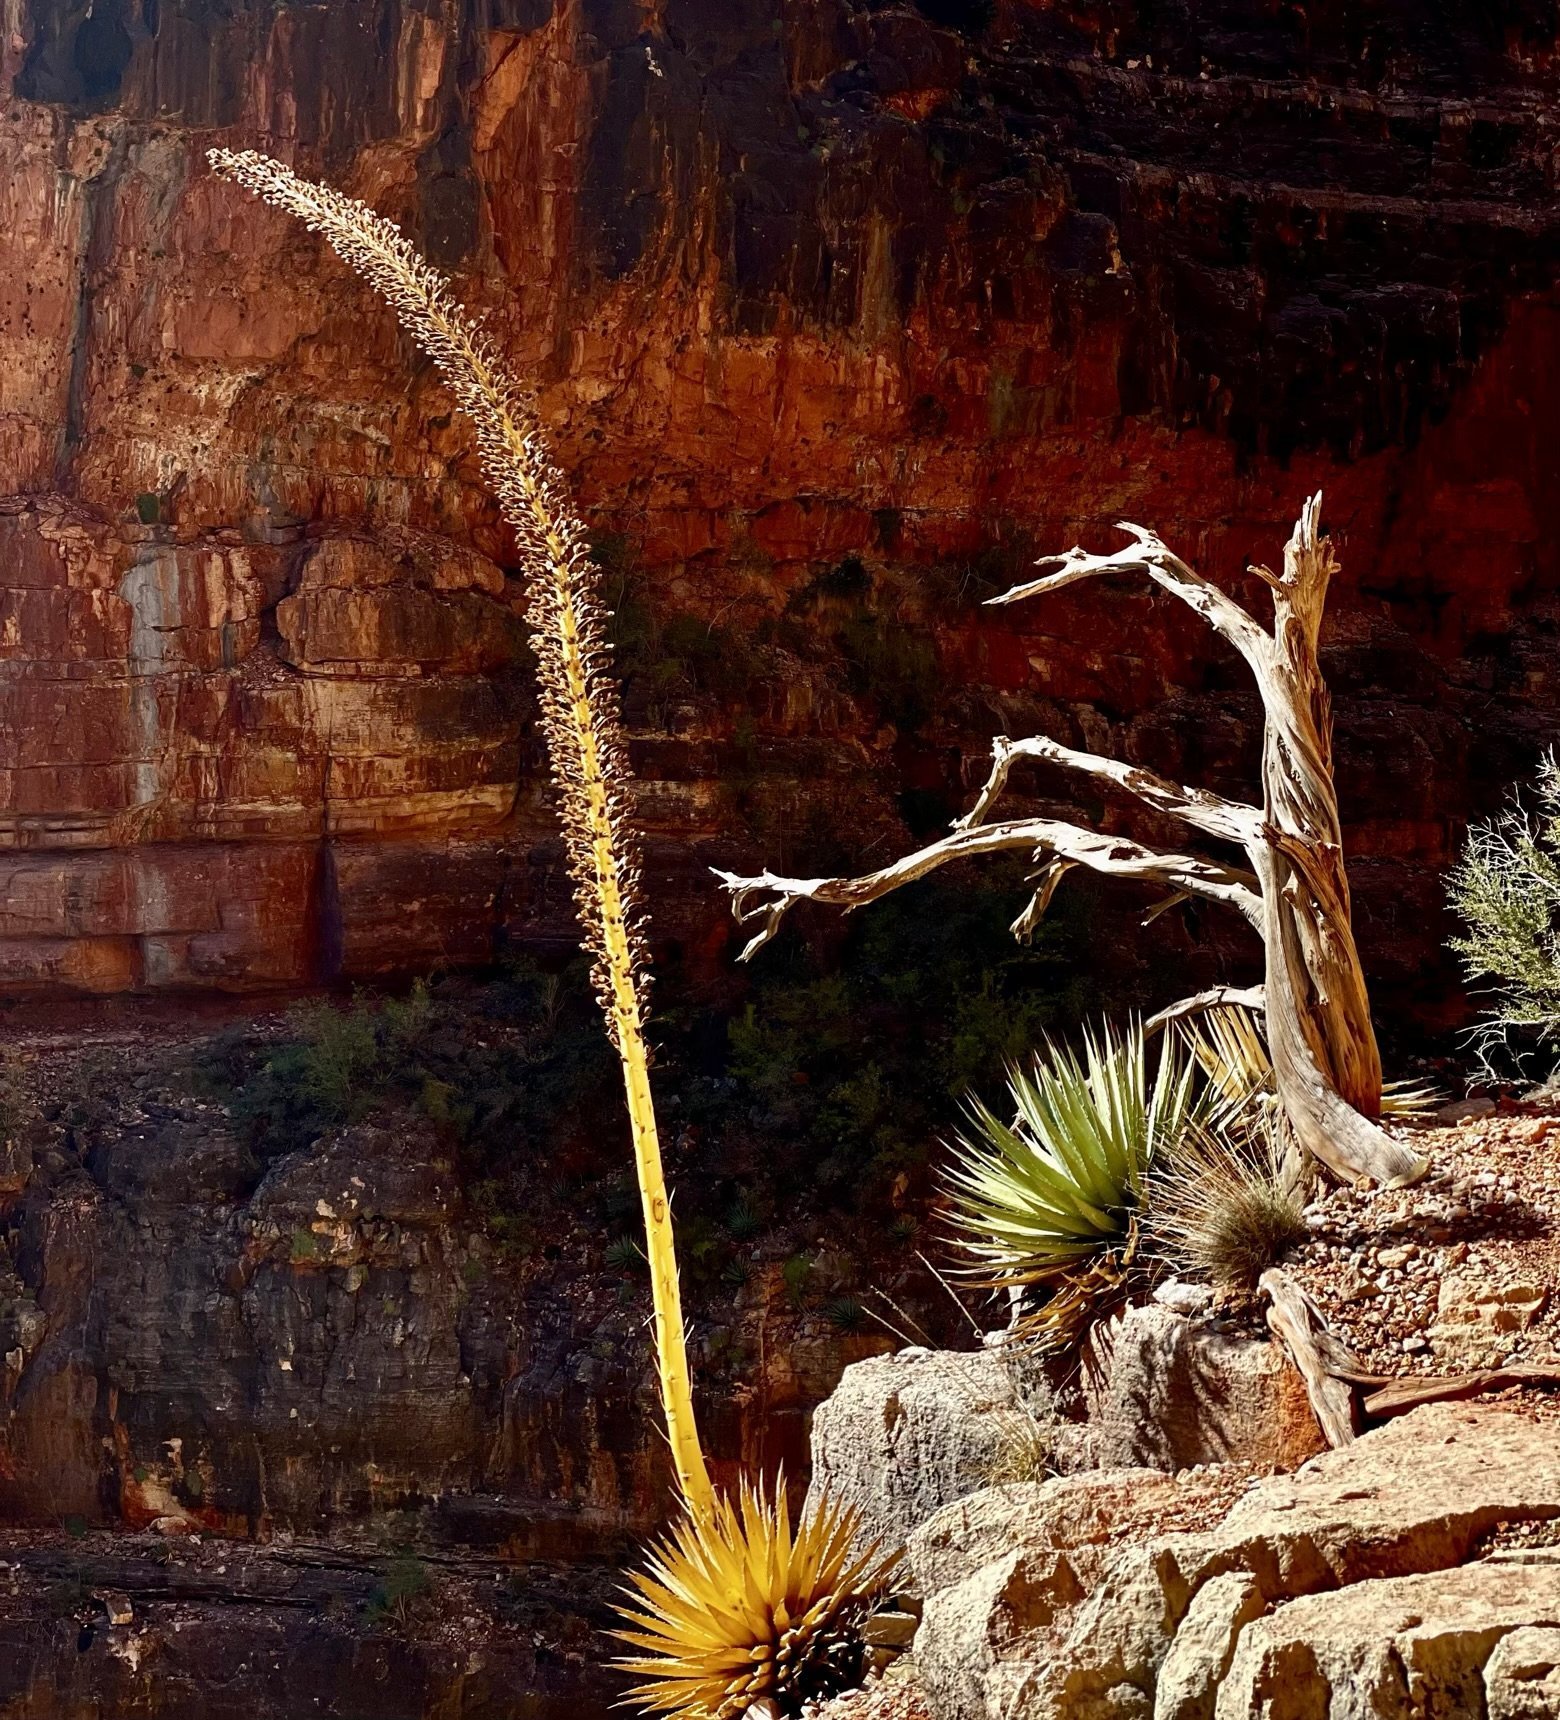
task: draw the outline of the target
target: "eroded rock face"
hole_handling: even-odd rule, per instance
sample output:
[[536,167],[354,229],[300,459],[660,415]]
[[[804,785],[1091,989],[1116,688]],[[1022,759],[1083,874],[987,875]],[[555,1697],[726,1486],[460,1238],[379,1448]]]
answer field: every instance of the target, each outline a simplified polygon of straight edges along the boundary
[[1094,1461],[1106,1466],[1141,1465],[1172,1471],[1208,1463],[1242,1462],[1261,1470],[1294,1468],[1326,1446],[1301,1378],[1277,1344],[1219,1330],[1209,1322],[1156,1305],[1131,1308],[1096,1337],[1103,1356],[1090,1397],[1089,1450]]
[[811,1433],[812,1495],[850,1504],[861,1514],[863,1536],[895,1549],[905,1546],[913,1529],[954,1500],[980,1491],[1028,1461],[1043,1468],[1048,1462],[1051,1415],[1043,1392],[1026,1391],[1025,1371],[997,1349],[956,1352],[909,1348],[854,1364],[814,1414]]
[[[267,1540],[275,1534],[318,1535],[395,1522],[394,1538],[517,1559],[619,1559],[665,1515],[669,1479],[641,1310],[573,1254],[539,1248],[509,1259],[489,1235],[427,1120],[352,1125],[323,1142],[259,1162],[213,1104],[170,1096],[150,1103],[151,1123],[94,1131],[79,1164],[49,1148],[5,1213],[0,1256],[0,1528],[84,1524]],[[769,1330],[767,1307],[784,1302],[778,1269],[756,1274],[706,1339],[775,1359],[741,1383],[721,1376],[712,1358],[695,1349],[711,1457],[722,1477],[763,1462],[804,1467],[807,1414],[848,1364],[881,1342],[872,1335]]]
[[[1550,501],[1560,353],[1553,184],[1556,26],[1540,6],[1386,0],[1369,17],[1257,7],[860,0],[735,9],[725,0],[370,0],[348,7],[163,0],[20,0],[0,45],[0,784],[0,982],[9,987],[255,986],[483,958],[507,938],[566,935],[569,896],[540,789],[509,552],[447,398],[319,243],[205,173],[205,146],[261,144],[399,216],[482,309],[542,404],[593,520],[629,542],[656,612],[723,628],[717,662],[630,687],[661,931],[713,962],[721,916],[703,865],[814,858],[776,851],[775,831],[823,830],[846,854],[892,850],[963,802],[994,718],[1240,790],[1256,752],[1255,702],[1195,623],[1139,592],[1082,591],[998,616],[975,601],[1045,550],[1139,519],[1255,600],[1245,563],[1274,557],[1303,494],[1321,484],[1345,553],[1327,658],[1362,945],[1381,996],[1435,1017],[1446,1008],[1437,880],[1459,819],[1524,771],[1560,716]],[[1159,926],[1156,949],[1193,984],[1247,946],[1241,928]],[[807,582],[854,557],[867,581],[818,604]],[[744,811],[714,788],[737,767],[756,785]]]
[[[1560,1520],[1560,1446],[1553,1422],[1504,1407],[1426,1407],[1346,1448],[1311,1460],[1297,1474],[1259,1482],[1220,1519],[1177,1533],[1156,1533],[1153,1491],[1120,1512],[1112,1534],[1072,1528],[1110,1515],[1125,1478],[1101,1474],[1099,1512],[1072,1498],[1097,1480],[1087,1475],[1043,1484],[1019,1510],[986,1495],[950,1507],[916,1533],[930,1582],[916,1652],[930,1706],[938,1719],[981,1720],[1020,1713],[1039,1720],[1245,1720],[1374,1720],[1487,1712],[1546,1713],[1558,1568],[1540,1553],[1515,1560],[1483,1556],[1484,1538],[1499,1528]],[[999,1550],[980,1527],[1001,1506],[1013,1529]],[[1158,1486],[1172,1496],[1181,1484],[1161,1477]]]
[[377,1558],[360,1548],[259,1548],[222,1542],[90,1534],[51,1544],[8,1533],[0,1541],[6,1581],[0,1596],[0,1703],[15,1720],[83,1720],[97,1714],[148,1714],[163,1720],[244,1720],[314,1711],[352,1720],[424,1720],[431,1713],[469,1720],[521,1711],[545,1720],[605,1720],[622,1688],[602,1653],[614,1583],[609,1570],[491,1563],[474,1558]]

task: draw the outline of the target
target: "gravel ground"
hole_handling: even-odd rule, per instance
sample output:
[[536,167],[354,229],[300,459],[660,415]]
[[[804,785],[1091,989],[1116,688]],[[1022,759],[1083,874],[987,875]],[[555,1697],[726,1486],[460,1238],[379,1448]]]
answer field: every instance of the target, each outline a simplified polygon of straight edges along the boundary
[[1560,1365],[1560,1101],[1505,1103],[1485,1115],[1415,1127],[1411,1138],[1432,1160],[1430,1175],[1408,1190],[1334,1188],[1307,1210],[1311,1238],[1288,1265],[1369,1370],[1391,1375],[1441,1374],[1497,1365]]

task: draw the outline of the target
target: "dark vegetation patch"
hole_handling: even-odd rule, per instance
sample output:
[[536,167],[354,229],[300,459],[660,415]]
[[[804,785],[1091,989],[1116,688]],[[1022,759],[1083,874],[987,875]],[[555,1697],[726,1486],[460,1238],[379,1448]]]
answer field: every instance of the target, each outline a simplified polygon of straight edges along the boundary
[[[782,1266],[787,1296],[846,1331],[861,1323],[866,1263],[884,1252],[909,1256],[934,1193],[936,1144],[954,1125],[967,1090],[997,1091],[1006,1064],[1085,1009],[1076,957],[1083,938],[1077,910],[1062,909],[1029,946],[1015,945],[1005,928],[1022,900],[1022,873],[1000,878],[989,868],[979,876],[932,880],[851,923],[842,942],[821,949],[795,936],[765,953],[736,1007],[719,1008],[696,996],[675,968],[657,986],[655,1086],[677,1211],[683,1270],[692,1295],[729,1298],[763,1262]],[[644,1292],[641,1222],[618,1072],[580,963],[555,972],[522,960],[490,975],[420,981],[405,995],[310,1001],[276,1023],[237,1026],[205,1040],[194,1053],[195,1086],[222,1106],[261,1165],[352,1123],[416,1117],[459,1167],[469,1202],[503,1258],[518,1262],[578,1230],[629,1298]]]

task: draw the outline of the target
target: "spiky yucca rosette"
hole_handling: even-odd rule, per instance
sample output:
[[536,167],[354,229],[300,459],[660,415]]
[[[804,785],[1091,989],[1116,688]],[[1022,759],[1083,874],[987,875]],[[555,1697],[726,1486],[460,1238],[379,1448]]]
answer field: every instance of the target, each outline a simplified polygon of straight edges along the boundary
[[447,279],[427,262],[393,222],[331,187],[304,179],[261,153],[212,150],[213,169],[322,234],[341,258],[386,300],[405,329],[431,357],[474,429],[483,470],[512,529],[528,576],[529,622],[539,670],[541,719],[556,787],[583,937],[593,956],[595,988],[622,1065],[642,1196],[655,1312],[658,1366],[669,1441],[683,1498],[696,1517],[711,1510],[712,1492],[694,1421],[669,1205],[648,1078],[648,1058],[643,1032],[647,962],[639,894],[638,848],[631,817],[632,780],[620,721],[620,700],[603,635],[606,616],[585,527],[572,506],[565,480],[552,462],[533,399],[508,377],[491,342],[457,304]]
[[701,1525],[687,1519],[651,1550],[647,1571],[632,1574],[636,1604],[627,1614],[635,1628],[617,1633],[622,1641],[642,1652],[619,1663],[645,1680],[632,1691],[652,1710],[704,1720],[730,1720],[761,1699],[773,1698],[784,1713],[796,1713],[804,1703],[858,1683],[862,1668],[861,1624],[898,1562],[898,1554],[881,1555],[875,1545],[857,1553],[859,1518],[852,1509],[826,1502],[793,1531],[782,1477],[770,1495],[744,1482],[736,1501],[720,1496],[712,1519]]

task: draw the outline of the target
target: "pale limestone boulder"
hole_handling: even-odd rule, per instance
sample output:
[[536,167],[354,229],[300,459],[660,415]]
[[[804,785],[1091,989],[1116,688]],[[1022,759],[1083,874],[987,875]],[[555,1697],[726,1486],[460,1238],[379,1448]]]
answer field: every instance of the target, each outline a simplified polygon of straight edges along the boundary
[[1488,1720],[1560,1720],[1560,1629],[1524,1625],[1502,1637],[1485,1664],[1483,1677]]
[[885,1546],[903,1547],[914,1529],[948,1503],[985,1487],[1011,1462],[1016,1447],[1036,1437],[1037,1418],[1046,1414],[1016,1382],[1014,1370],[1000,1350],[948,1352],[911,1348],[848,1366],[835,1392],[815,1410],[812,1428],[812,1503],[822,1495],[853,1505],[861,1512],[864,1537],[880,1539]]
[[1015,1546],[1046,1546],[1073,1551],[1106,1548],[1125,1522],[1180,1496],[1176,1479],[1158,1470],[1131,1469],[1086,1472],[1041,1482],[1017,1483],[990,1488],[946,1506],[911,1534],[906,1548],[917,1591],[927,1595],[952,1587]]
[[1515,1630],[1560,1623],[1560,1569],[1477,1563],[1449,1570],[1353,1584],[1342,1590],[1293,1600],[1244,1628],[1217,1698],[1216,1720],[1460,1720],[1486,1713],[1486,1666],[1499,1642]]
[[915,1644],[919,1675],[937,1720],[980,1720],[1026,1710],[1013,1707],[1034,1669],[1028,1648],[1043,1638],[1085,1598],[1086,1590],[1066,1553],[1041,1546],[1014,1549],[928,1598]]
[[[1560,1444],[1553,1427],[1494,1405],[1427,1405],[1355,1444],[1255,1486],[1209,1530],[1156,1534],[1152,1481],[1119,1473],[1058,1479],[1027,1489],[997,1489],[950,1507],[912,1539],[912,1560],[926,1587],[925,1617],[915,1646],[934,1720],[1226,1720],[1249,1713],[1270,1720],[1385,1720],[1399,1713],[1426,1720],[1482,1711],[1449,1707],[1371,1709],[1350,1703],[1397,1699],[1387,1674],[1401,1661],[1405,1688],[1459,1702],[1502,1636],[1523,1626],[1549,1626],[1560,1568],[1470,1563],[1484,1534],[1499,1524],[1560,1518]],[[1356,1638],[1323,1666],[1295,1645],[1310,1598],[1339,1610],[1322,1622],[1356,1620]],[[1423,1577],[1420,1618],[1389,1584]],[[1167,1499],[1200,1479],[1160,1477]],[[1461,1606],[1471,1635],[1462,1647],[1455,1622]],[[1542,1691],[1547,1672],[1511,1689]]]
[[1194,1595],[1157,1675],[1153,1714],[1155,1720],[1214,1720],[1219,1687],[1227,1675],[1243,1630],[1267,1609],[1258,1581],[1248,1571],[1230,1571],[1209,1579]]

